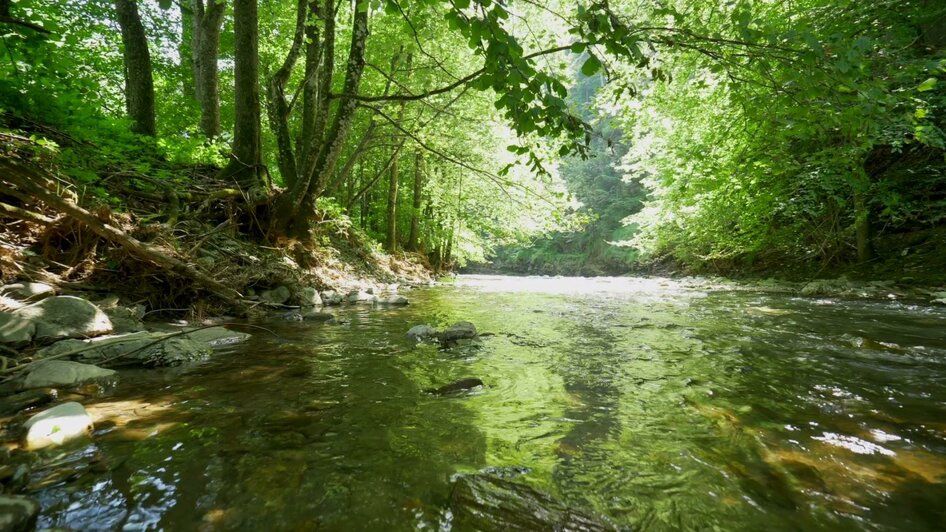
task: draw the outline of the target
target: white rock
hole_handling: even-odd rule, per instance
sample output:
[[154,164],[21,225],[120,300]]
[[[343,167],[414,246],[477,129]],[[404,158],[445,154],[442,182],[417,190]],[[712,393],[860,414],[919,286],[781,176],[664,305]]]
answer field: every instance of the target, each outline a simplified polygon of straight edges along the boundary
[[93,426],[92,419],[81,404],[74,402],[67,402],[39,413],[30,418],[24,425],[26,432],[24,439],[24,446],[28,449],[33,450],[55,445],[60,445],[68,441],[91,434]]

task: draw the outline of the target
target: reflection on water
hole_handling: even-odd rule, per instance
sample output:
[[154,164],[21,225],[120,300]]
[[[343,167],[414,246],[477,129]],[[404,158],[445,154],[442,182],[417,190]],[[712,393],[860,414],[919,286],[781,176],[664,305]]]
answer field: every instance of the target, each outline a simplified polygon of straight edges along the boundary
[[[938,529],[946,520],[946,311],[897,303],[802,299],[732,290],[703,283],[642,279],[514,278],[463,276],[455,285],[414,291],[408,308],[383,310],[348,308],[339,311],[349,324],[267,323],[279,336],[257,334],[252,341],[201,365],[176,370],[127,373],[119,389],[88,407],[98,421],[94,442],[54,458],[67,475],[36,471],[33,486],[44,507],[41,526],[83,529],[416,529],[441,527],[452,474],[496,466],[526,466],[532,471],[517,479],[628,527],[648,529]],[[409,343],[403,332],[420,322],[444,326],[460,319],[474,322],[485,335],[478,342],[445,350]],[[422,392],[464,377],[480,377],[488,386],[467,396],[435,397]]]

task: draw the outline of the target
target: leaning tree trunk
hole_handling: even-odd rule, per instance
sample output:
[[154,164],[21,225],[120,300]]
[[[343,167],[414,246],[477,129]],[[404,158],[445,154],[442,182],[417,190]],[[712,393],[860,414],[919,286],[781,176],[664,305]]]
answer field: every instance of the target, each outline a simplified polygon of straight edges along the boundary
[[424,182],[425,163],[422,149],[418,147],[415,152],[414,178],[413,189],[412,205],[409,234],[406,247],[409,251],[417,251],[419,247],[419,222],[421,211],[423,186]]
[[206,6],[203,0],[192,0],[192,56],[195,85],[195,95],[201,111],[200,128],[206,137],[213,138],[220,134],[220,116],[218,63],[220,32],[226,8],[225,0],[207,0]]
[[258,48],[258,9],[257,0],[234,0],[235,76],[235,112],[234,139],[230,163],[222,172],[223,177],[232,179],[243,188],[247,189],[264,186],[263,175],[260,123],[259,65]]
[[155,99],[152,74],[152,65],[148,43],[135,0],[115,0],[117,19],[122,35],[125,76],[125,97],[128,116],[133,120],[132,131],[143,135],[156,136],[155,106]]

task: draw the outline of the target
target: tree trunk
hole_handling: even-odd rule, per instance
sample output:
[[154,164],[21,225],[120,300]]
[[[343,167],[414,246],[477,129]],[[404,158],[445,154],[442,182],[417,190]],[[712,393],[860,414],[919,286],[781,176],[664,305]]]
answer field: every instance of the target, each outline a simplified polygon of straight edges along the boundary
[[855,229],[857,256],[858,263],[863,264],[871,261],[874,257],[873,247],[871,241],[871,224],[869,208],[867,202],[865,193],[861,192],[854,192],[854,198],[855,220]]
[[396,157],[391,166],[389,174],[389,183],[387,201],[386,234],[386,242],[385,246],[388,252],[394,253],[397,249],[397,202],[399,178],[398,173],[398,161]]
[[871,240],[872,236],[870,212],[870,207],[867,197],[870,184],[867,172],[861,167],[856,170],[857,174],[853,192],[854,214],[855,218],[854,225],[857,255],[858,263],[864,264],[875,258]]
[[311,23],[306,28],[306,41],[305,79],[303,87],[303,106],[302,127],[297,143],[297,169],[307,169],[314,166],[320,151],[324,146],[323,142],[328,112],[329,96],[334,74],[335,24],[335,12],[333,0],[325,0],[321,5],[319,0],[309,0],[309,10],[313,17],[322,21],[324,32],[320,31],[319,24]]
[[122,35],[125,76],[125,97],[128,116],[133,120],[132,130],[137,133],[150,136],[156,136],[155,103],[151,59],[146,35],[140,18],[135,0],[115,0],[117,18]]
[[291,187],[297,179],[297,167],[292,145],[292,137],[290,131],[289,118],[291,109],[286,97],[285,90],[293,69],[301,53],[301,49],[305,36],[307,12],[307,0],[298,0],[297,9],[297,16],[294,37],[288,53],[282,65],[270,79],[267,86],[268,91],[269,110],[268,115],[271,129],[276,137],[277,151],[277,158],[280,172],[286,185]]
[[264,186],[263,177],[260,129],[259,61],[258,52],[258,9],[257,0],[234,0],[235,76],[235,111],[234,140],[232,150],[231,161],[222,173],[223,177],[232,179],[243,188],[247,189]]
[[178,47],[179,63],[182,93],[185,98],[196,98],[195,77],[196,67],[194,63],[193,40],[194,40],[193,23],[193,11],[192,7],[183,2],[179,4],[181,20],[181,30],[180,41]]
[[419,247],[419,223],[421,211],[423,186],[424,182],[425,164],[422,148],[418,147],[415,152],[414,182],[409,234],[406,248],[411,251],[417,251]]
[[220,135],[220,119],[218,61],[220,32],[226,8],[225,0],[207,0],[206,6],[203,0],[192,0],[192,58],[194,70],[195,94],[201,112],[200,129],[209,139]]
[[277,225],[281,232],[290,233],[303,237],[309,237],[309,222],[314,215],[316,198],[321,194],[334,170],[346,141],[358,102],[350,96],[357,94],[365,65],[365,46],[368,35],[368,0],[355,0],[351,43],[347,65],[343,94],[340,98],[332,125],[327,132],[314,165],[299,170],[300,176],[293,188],[289,190],[287,205],[281,206],[277,211],[282,218]]

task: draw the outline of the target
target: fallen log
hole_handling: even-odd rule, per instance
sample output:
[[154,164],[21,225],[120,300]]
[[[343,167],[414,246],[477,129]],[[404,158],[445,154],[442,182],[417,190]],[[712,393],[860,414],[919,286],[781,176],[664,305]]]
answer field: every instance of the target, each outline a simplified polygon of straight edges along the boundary
[[63,198],[58,193],[42,185],[55,181],[42,175],[39,170],[21,164],[13,159],[0,157],[0,175],[2,179],[39,199],[50,208],[72,217],[86,226],[97,235],[122,247],[135,256],[191,280],[242,312],[248,308],[240,293],[184,262],[132,237],[121,230],[104,222],[69,198]]

